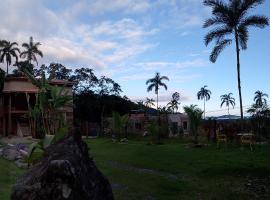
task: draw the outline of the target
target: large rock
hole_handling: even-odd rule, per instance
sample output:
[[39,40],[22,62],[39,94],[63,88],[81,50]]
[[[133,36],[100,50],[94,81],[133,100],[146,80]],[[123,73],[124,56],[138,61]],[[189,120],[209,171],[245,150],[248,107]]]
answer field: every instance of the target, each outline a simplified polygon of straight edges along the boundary
[[101,173],[94,164],[93,160],[89,157],[87,145],[82,141],[80,135],[69,133],[65,138],[47,148],[44,155],[39,162],[29,169],[24,176],[19,179],[12,189],[11,199],[14,200],[86,200],[112,200],[113,198],[112,190],[109,182]]

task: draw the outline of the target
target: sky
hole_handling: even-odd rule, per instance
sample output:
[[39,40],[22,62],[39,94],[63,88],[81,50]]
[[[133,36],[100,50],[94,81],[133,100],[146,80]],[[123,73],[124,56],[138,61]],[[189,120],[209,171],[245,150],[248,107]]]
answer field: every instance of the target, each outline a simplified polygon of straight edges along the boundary
[[[206,104],[206,116],[222,115],[227,113],[226,107],[220,108],[220,95],[232,92],[236,100],[236,106],[230,113],[239,115],[239,102],[237,86],[236,58],[234,45],[225,49],[214,64],[209,61],[209,54],[213,45],[205,47],[203,39],[208,30],[202,28],[202,24],[211,14],[211,10],[203,5],[201,0],[0,0],[0,7],[1,18],[0,23],[0,38],[21,43],[28,42],[30,36],[42,44],[40,48],[45,56],[37,61],[41,64],[48,64],[52,62],[58,62],[69,68],[87,67],[93,68],[96,74],[108,76],[120,84],[124,93],[120,95],[125,95],[134,101],[144,100],[148,98],[156,98],[154,92],[147,92],[145,82],[159,72],[170,79],[167,83],[168,90],[160,89],[160,105],[166,105],[174,92],[179,92],[181,101],[180,113],[184,105],[196,104],[203,109],[203,101],[198,101],[196,95],[200,88],[207,84],[212,93],[211,98]],[[270,94],[269,74],[270,70],[269,62],[270,26],[264,29],[251,28],[248,43],[248,49],[241,52],[241,79],[244,111],[253,103],[254,92],[258,90]],[[251,14],[263,14],[270,18],[270,1],[266,0],[264,4],[253,10]]]

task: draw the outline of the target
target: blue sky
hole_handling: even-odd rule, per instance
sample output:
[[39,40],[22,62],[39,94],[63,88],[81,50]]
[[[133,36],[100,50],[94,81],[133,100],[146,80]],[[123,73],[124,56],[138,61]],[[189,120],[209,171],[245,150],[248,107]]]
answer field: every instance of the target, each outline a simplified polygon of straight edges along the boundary
[[[126,95],[134,101],[143,100],[147,97],[155,98],[154,93],[147,93],[145,81],[154,76],[156,71],[169,77],[168,91],[161,90],[161,104],[165,105],[169,100],[173,92],[179,92],[181,97],[181,105],[197,104],[202,108],[204,102],[196,100],[196,93],[202,86],[207,85],[212,92],[211,100],[207,102],[207,115],[218,115],[226,113],[226,108],[220,108],[220,95],[232,92],[236,100],[236,109],[232,110],[231,114],[239,114],[239,108],[236,71],[236,59],[234,46],[227,48],[220,56],[215,64],[209,63],[209,54],[212,46],[204,47],[203,38],[207,30],[202,29],[202,24],[205,19],[210,16],[210,10],[202,5],[202,0],[79,0],[1,0],[0,5],[0,11],[3,17],[0,22],[0,38],[16,41],[20,43],[28,41],[29,36],[33,36],[34,40],[42,42],[41,48],[44,54],[44,58],[40,59],[39,63],[59,62],[70,68],[83,67],[92,67],[98,75],[105,75],[111,77],[121,85],[123,90],[122,95]],[[258,89],[270,94],[269,75],[269,63],[270,27],[263,29],[250,29],[250,37],[247,50],[241,53],[241,70],[243,101],[244,109],[252,104],[254,93]],[[270,19],[270,2],[266,1],[263,5],[252,12],[267,15]]]

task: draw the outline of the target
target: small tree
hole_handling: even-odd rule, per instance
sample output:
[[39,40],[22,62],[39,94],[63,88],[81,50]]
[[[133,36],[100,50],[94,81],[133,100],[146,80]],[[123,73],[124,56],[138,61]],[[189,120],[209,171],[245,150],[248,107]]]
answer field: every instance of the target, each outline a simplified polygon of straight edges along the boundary
[[201,91],[198,91],[197,96],[198,100],[204,100],[204,120],[205,118],[205,102],[209,100],[211,95],[211,91],[207,89],[207,85],[206,85],[199,90]]
[[220,104],[221,108],[225,102],[226,107],[228,107],[228,115],[230,115],[229,110],[230,105],[232,105],[233,109],[235,105],[235,98],[232,97],[233,94],[231,93],[227,94],[225,94],[220,96],[221,100],[221,106]]
[[198,144],[198,129],[201,122],[202,118],[203,111],[195,105],[191,104],[193,105],[188,106],[184,106],[183,108],[187,115],[188,115],[190,123],[190,131],[193,136],[194,134],[194,143],[197,144]]
[[[120,140],[122,134],[128,121],[128,115],[124,115],[122,116],[117,112],[113,112],[112,115],[113,116],[114,128],[115,132],[117,135],[118,140]],[[127,138],[127,134],[125,134],[126,139]]]

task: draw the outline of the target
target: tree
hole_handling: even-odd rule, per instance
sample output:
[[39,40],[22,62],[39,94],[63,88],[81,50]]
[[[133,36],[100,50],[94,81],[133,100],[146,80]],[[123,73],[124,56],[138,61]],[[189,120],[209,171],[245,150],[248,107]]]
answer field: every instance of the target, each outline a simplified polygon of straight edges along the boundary
[[262,105],[267,105],[267,99],[265,98],[268,98],[268,94],[264,93],[263,92],[258,90],[258,91],[255,92],[255,96],[254,99],[256,105],[260,107],[264,106]]
[[[153,90],[154,88],[155,92],[156,96],[157,94],[157,101],[156,99],[157,105],[157,107],[158,121],[159,127],[160,125],[160,119],[158,105],[158,94],[160,87],[164,87],[166,91],[167,89],[167,85],[164,83],[162,82],[165,80],[169,81],[169,78],[166,76],[160,76],[160,73],[157,72],[155,76],[155,77],[152,78],[146,81],[146,85],[148,85],[147,90],[147,92],[149,92]],[[160,143],[160,137],[161,139],[160,131],[158,131],[158,143]]]
[[225,102],[226,107],[228,107],[228,115],[230,115],[229,112],[229,107],[231,104],[234,109],[235,103],[235,98],[232,97],[233,94],[231,93],[227,94],[225,94],[220,96],[221,100],[221,106],[220,104],[221,108]]
[[259,140],[261,140],[261,131],[265,124],[266,119],[270,117],[270,108],[266,105],[268,104],[264,104],[261,106],[262,105],[253,104],[247,111],[251,116],[253,121],[255,122],[256,126],[257,126],[255,130],[257,133],[259,137]]
[[198,91],[197,96],[198,100],[204,100],[204,120],[205,118],[205,102],[209,100],[211,95],[211,91],[207,89],[206,90],[207,86],[206,84],[205,86],[201,88],[199,92]]
[[[120,140],[120,138],[122,134],[123,130],[124,132],[125,127],[127,124],[129,117],[128,119],[128,115],[125,115],[121,116],[118,112],[114,112],[112,113],[113,119],[115,132],[117,135],[118,140]],[[125,138],[127,138],[127,133],[125,133]]]
[[31,36],[29,40],[29,43],[23,43],[22,45],[25,49],[22,53],[21,51],[20,57],[24,59],[26,58],[26,59],[31,65],[31,61],[35,61],[38,66],[37,58],[36,55],[40,55],[38,56],[43,57],[43,55],[42,51],[40,51],[38,47],[42,44],[40,42],[36,42],[36,44],[33,40],[33,37]]
[[[249,35],[248,30],[249,27],[256,27],[263,28],[269,24],[267,16],[257,15],[248,15],[248,12],[253,8],[263,3],[265,0],[230,0],[227,4],[220,0],[204,0],[204,5],[212,8],[212,17],[206,20],[202,28],[207,28],[211,26],[215,26],[216,27],[205,36],[205,44],[206,46],[213,41],[215,41],[215,46],[212,51],[210,55],[210,61],[215,63],[219,55],[225,47],[229,46],[234,40],[236,45],[237,67],[237,73],[238,87],[240,106],[241,119],[243,120],[243,116],[242,95],[241,91],[240,68],[240,50],[247,50],[247,43]],[[232,35],[232,38],[228,37]]]
[[[63,87],[54,86],[50,85],[49,81],[45,76],[45,75],[44,71],[40,79],[36,79],[31,72],[28,71],[27,68],[23,68],[23,73],[30,79],[33,84],[39,88],[39,90],[37,94],[37,98],[35,111],[39,111],[41,116],[42,124],[43,129],[46,134],[55,134],[57,130],[56,131],[56,127],[60,127],[57,129],[59,129],[64,126],[61,113],[61,108],[68,105],[72,100],[72,96],[69,95],[67,90]],[[33,108],[32,109],[29,105],[28,107],[30,112],[31,112]]]
[[6,65],[7,67],[6,74],[8,74],[8,69],[12,62],[12,58],[15,58],[16,62],[18,61],[18,55],[16,55],[20,53],[20,51],[18,47],[17,49],[18,44],[15,42],[11,42],[3,40],[1,41],[0,58],[0,62],[4,62],[4,60],[6,61]]
[[186,114],[188,115],[190,124],[190,130],[192,135],[194,135],[194,143],[197,144],[198,144],[198,129],[202,119],[202,114],[203,114],[202,110],[195,105],[191,104],[193,105],[188,106],[184,106],[183,108]]
[[161,82],[165,80],[169,81],[169,78],[166,76],[160,76],[160,73],[157,72],[155,76],[155,77],[152,78],[146,81],[146,85],[148,85],[147,90],[147,92],[149,92],[153,90],[154,88],[155,92],[156,96],[157,94],[157,101],[156,99],[157,104],[156,107],[158,112],[158,93],[161,86],[165,88],[166,91],[167,89],[167,85],[165,83]]
[[175,92],[174,94],[173,92],[172,99],[167,105],[169,107],[167,108],[173,111],[174,112],[176,112],[178,109],[178,105],[180,105],[179,100],[180,100],[180,96],[178,92]]
[[154,102],[156,101],[154,99],[150,98],[147,97],[145,102],[144,103],[146,107],[150,108],[155,105]]

